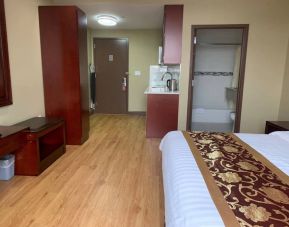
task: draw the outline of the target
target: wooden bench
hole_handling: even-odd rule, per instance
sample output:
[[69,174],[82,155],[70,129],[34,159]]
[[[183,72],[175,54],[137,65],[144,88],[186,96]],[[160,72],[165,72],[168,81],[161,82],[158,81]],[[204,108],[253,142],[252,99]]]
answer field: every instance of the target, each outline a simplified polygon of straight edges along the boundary
[[43,117],[35,117],[19,123],[13,126],[28,128],[24,132],[26,142],[24,146],[18,150],[15,154],[15,175],[39,175],[43,171],[62,155],[65,153],[65,136],[64,121],[60,119],[47,118]]

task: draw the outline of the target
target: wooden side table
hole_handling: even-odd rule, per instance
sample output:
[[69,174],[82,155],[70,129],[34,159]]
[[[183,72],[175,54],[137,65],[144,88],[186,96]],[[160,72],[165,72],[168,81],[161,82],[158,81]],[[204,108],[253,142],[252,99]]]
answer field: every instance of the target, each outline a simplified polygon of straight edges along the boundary
[[60,119],[56,119],[41,117],[36,117],[16,124],[16,126],[22,126],[30,128],[24,131],[26,140],[24,147],[17,151],[15,159],[15,175],[39,175],[43,171],[62,155],[65,153],[65,136],[64,121]]
[[268,134],[275,131],[289,131],[289,121],[266,121],[265,134]]

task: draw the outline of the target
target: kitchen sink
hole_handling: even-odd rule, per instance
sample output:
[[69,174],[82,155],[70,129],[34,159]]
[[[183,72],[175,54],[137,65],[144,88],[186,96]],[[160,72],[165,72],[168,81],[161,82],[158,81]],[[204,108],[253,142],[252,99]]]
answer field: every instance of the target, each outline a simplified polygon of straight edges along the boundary
[[150,90],[152,92],[167,92],[168,91],[167,87],[151,87]]

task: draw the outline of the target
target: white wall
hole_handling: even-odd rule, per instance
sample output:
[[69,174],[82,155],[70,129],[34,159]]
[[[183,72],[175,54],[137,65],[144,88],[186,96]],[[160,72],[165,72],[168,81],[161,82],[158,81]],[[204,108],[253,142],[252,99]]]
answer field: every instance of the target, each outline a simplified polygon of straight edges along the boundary
[[[232,80],[232,76],[214,76],[210,75],[206,76],[202,75],[196,76],[194,78],[193,101],[193,108],[220,109],[227,109],[231,108],[230,103],[228,99],[228,95],[232,95],[227,91],[226,87],[231,87]],[[217,46],[199,45],[196,50],[195,69],[196,72],[233,72],[235,63],[236,47],[234,46]]]
[[29,118],[35,116],[44,115],[44,99],[43,92],[42,69],[41,62],[40,39],[39,30],[38,7],[39,4],[49,4],[51,1],[11,0],[4,0],[5,6],[8,45],[10,66],[12,89],[13,103],[12,105],[0,108],[0,125],[9,125]]
[[[286,66],[284,79],[283,82],[282,96],[280,104],[279,116],[278,120],[285,121],[289,121],[289,46],[288,44],[287,57]],[[288,38],[288,42],[289,44],[289,40]]]
[[230,87],[231,86],[232,76],[198,76],[194,78],[193,104],[193,108],[217,109],[231,109],[230,103],[228,99],[227,98],[227,91],[226,87]]
[[196,52],[195,67],[195,71],[200,71],[221,72],[233,72],[234,68],[236,51],[236,47],[234,46],[207,46],[201,45],[197,47]]

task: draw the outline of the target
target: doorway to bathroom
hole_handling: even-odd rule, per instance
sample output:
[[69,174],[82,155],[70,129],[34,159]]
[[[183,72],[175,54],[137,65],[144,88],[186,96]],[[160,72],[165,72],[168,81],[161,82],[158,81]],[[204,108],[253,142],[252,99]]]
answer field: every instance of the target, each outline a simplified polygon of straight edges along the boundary
[[190,80],[189,87],[187,123],[187,129],[193,131],[235,132],[239,132],[240,128],[242,104],[243,88],[245,68],[248,33],[249,25],[201,25],[197,26],[193,25],[192,30],[191,55]]

